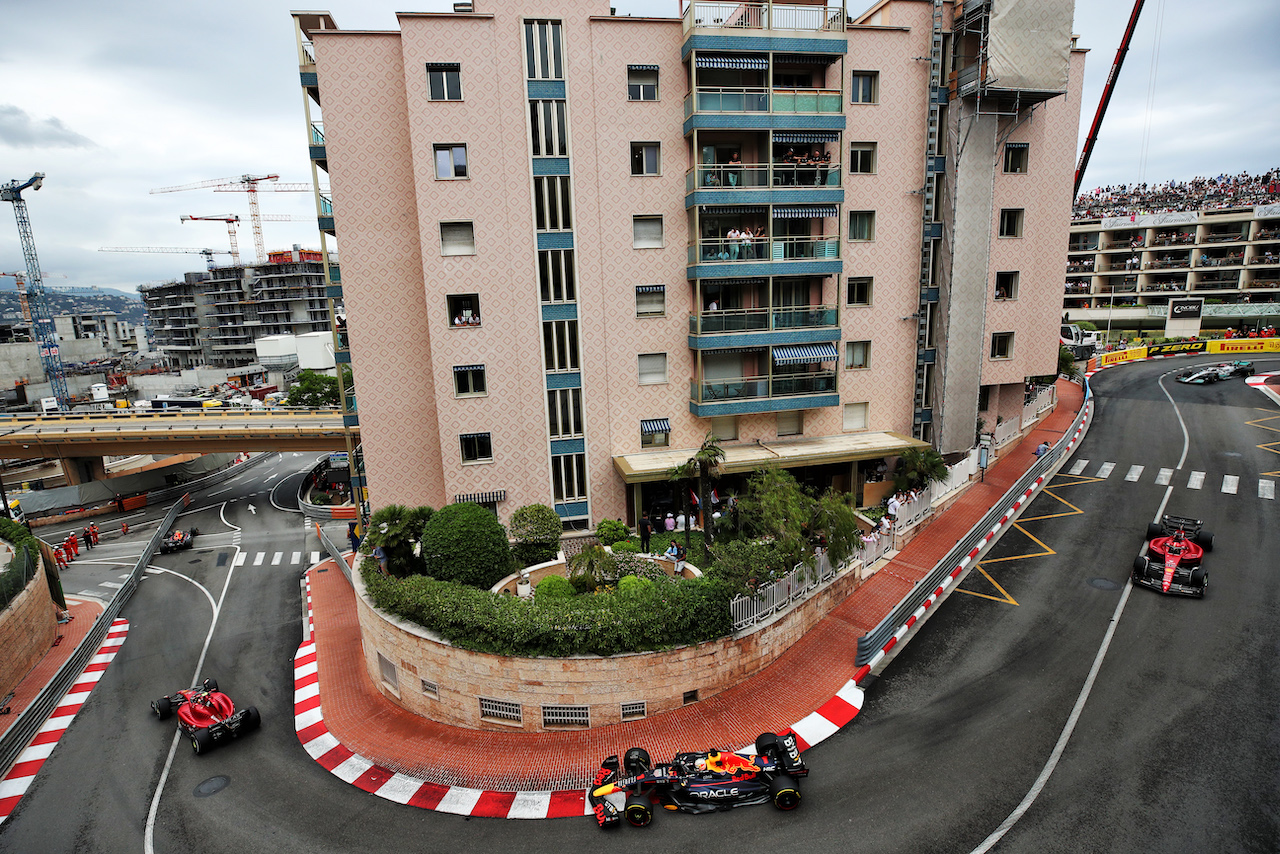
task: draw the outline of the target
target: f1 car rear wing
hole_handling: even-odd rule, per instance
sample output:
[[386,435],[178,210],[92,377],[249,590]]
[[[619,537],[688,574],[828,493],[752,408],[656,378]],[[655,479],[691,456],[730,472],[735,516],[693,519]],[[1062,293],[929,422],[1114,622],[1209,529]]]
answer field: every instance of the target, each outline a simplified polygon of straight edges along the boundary
[[1162,517],[1161,521],[1166,533],[1171,534],[1175,531],[1181,529],[1188,537],[1193,537],[1199,533],[1203,525],[1203,521],[1193,518],[1167,514]]

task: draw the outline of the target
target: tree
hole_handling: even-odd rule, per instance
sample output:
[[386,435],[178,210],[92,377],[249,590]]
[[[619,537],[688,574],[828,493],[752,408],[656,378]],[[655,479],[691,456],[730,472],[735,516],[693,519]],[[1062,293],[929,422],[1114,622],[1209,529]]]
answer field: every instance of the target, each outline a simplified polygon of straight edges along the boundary
[[563,529],[563,521],[550,506],[539,504],[521,506],[512,515],[509,532],[516,543],[514,551],[521,566],[528,566],[556,559],[559,547],[559,542]]
[[1081,375],[1080,370],[1071,351],[1067,347],[1060,345],[1058,360],[1058,373],[1070,380],[1078,380]]
[[686,463],[669,470],[668,474],[669,480],[686,482],[682,490],[684,512],[687,522],[685,528],[685,548],[687,553],[691,547],[690,532],[692,525],[687,494],[688,490],[687,481],[696,479],[698,483],[698,499],[704,537],[708,545],[714,541],[714,537],[709,497],[710,480],[719,476],[719,467],[725,458],[725,453],[713,434],[708,432],[700,447]]
[[422,554],[427,574],[439,580],[452,581],[486,590],[513,571],[513,561],[506,530],[491,512],[474,503],[460,503],[446,506],[434,512],[426,525],[422,542]]
[[895,488],[899,490],[913,489],[922,489],[933,482],[945,482],[949,475],[945,460],[933,447],[912,447],[903,451],[893,475]]
[[841,493],[829,489],[815,504],[811,530],[824,536],[827,542],[827,555],[833,567],[841,565],[861,542],[856,510],[850,503],[852,496],[848,493]]
[[612,558],[601,544],[590,544],[568,559],[567,564],[568,579],[575,591],[580,593],[593,592],[604,584],[613,567]]
[[788,471],[769,467],[754,473],[749,480],[746,494],[740,499],[743,530],[748,536],[771,538],[784,555],[788,568],[801,559],[808,543],[808,526],[813,514],[813,499]]
[[381,546],[387,556],[388,568],[392,575],[399,577],[422,573],[424,568],[420,553],[420,545],[425,527],[433,512],[430,507],[409,508],[393,504],[379,509],[371,517],[365,540],[370,547]]
[[340,406],[340,396],[337,378],[309,370],[302,370],[297,380],[289,390],[287,400],[287,406],[315,408],[336,408]]

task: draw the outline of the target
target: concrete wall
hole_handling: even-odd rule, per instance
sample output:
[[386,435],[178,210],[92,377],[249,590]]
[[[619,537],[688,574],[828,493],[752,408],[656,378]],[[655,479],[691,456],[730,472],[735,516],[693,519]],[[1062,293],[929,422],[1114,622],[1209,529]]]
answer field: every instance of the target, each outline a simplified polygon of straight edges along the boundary
[[54,607],[43,571],[38,571],[24,591],[18,595],[0,615],[0,675],[0,698],[6,697],[51,648],[56,635],[57,625]]

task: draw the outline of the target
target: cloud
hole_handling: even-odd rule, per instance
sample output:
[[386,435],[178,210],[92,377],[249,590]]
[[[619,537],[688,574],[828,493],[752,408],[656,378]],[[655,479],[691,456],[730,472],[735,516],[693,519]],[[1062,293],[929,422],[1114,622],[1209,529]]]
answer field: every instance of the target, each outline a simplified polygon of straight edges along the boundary
[[96,147],[92,140],[70,129],[55,117],[37,120],[19,107],[9,104],[0,104],[0,144],[16,148],[85,148]]

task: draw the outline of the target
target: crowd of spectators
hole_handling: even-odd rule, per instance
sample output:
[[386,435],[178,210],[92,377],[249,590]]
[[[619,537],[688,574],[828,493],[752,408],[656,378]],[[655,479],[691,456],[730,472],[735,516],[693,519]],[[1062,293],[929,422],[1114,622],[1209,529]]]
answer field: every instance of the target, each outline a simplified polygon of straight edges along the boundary
[[1139,183],[1101,187],[1083,193],[1077,198],[1073,207],[1073,219],[1099,218],[1274,204],[1280,203],[1280,167],[1256,176],[1243,172],[1234,176],[1197,177],[1187,181],[1170,180],[1160,184]]

